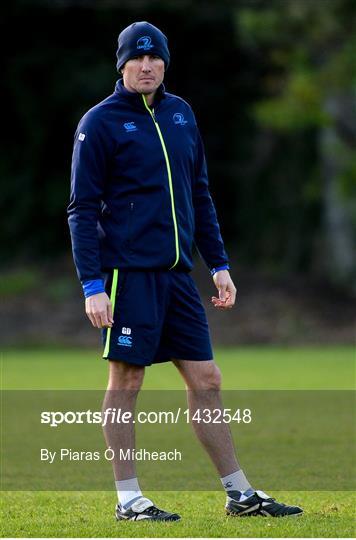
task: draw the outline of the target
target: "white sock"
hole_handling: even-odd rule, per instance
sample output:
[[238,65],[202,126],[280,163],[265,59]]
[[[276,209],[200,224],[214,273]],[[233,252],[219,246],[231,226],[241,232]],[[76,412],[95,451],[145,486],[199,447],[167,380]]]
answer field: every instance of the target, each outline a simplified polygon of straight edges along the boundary
[[115,481],[116,488],[119,502],[124,509],[129,508],[134,501],[142,497],[142,493],[139,486],[137,476],[136,478],[132,478],[124,480],[119,480]]
[[251,495],[253,490],[242,470],[242,469],[237,471],[224,477],[220,478],[223,486],[226,492],[234,491],[238,491],[243,496],[246,498],[246,495],[243,495],[245,492],[249,492],[251,489]]

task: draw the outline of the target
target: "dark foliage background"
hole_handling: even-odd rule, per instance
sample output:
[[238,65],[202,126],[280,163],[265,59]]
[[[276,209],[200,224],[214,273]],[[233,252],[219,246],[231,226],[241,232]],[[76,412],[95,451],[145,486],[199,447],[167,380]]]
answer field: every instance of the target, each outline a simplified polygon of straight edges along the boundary
[[355,8],[353,0],[319,0],[169,1],[139,0],[135,1],[15,0],[3,9],[1,27],[2,44],[1,53],[3,98],[0,170],[2,186],[0,224],[2,269],[48,262],[71,252],[66,221],[72,142],[76,125],[85,111],[112,92],[117,76],[115,69],[116,40],[121,29],[135,20],[148,20],[168,34],[172,60],[165,81],[168,90],[185,98],[195,109],[206,146],[211,186],[228,251],[241,265],[267,270],[278,276],[291,272],[330,282],[351,292],[355,290],[356,167],[355,68]]

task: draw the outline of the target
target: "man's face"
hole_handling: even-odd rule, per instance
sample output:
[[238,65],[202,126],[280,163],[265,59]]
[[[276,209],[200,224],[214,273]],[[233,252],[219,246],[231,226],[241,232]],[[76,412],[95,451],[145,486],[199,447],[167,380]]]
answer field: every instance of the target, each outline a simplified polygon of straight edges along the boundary
[[122,70],[124,86],[130,91],[134,91],[143,94],[150,94],[155,92],[162,82],[164,77],[164,62],[158,55],[141,55],[133,58],[127,61],[123,67]]

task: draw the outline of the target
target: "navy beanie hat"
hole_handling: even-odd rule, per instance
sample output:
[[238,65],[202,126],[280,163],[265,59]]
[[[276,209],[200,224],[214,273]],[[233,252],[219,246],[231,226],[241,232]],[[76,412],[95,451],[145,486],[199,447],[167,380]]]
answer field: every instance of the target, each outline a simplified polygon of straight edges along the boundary
[[120,34],[118,38],[117,61],[117,70],[119,71],[128,60],[134,57],[147,54],[152,54],[160,56],[165,64],[165,69],[167,69],[169,64],[170,58],[168,47],[168,41],[166,36],[155,26],[145,21],[140,22],[136,22],[125,28]]

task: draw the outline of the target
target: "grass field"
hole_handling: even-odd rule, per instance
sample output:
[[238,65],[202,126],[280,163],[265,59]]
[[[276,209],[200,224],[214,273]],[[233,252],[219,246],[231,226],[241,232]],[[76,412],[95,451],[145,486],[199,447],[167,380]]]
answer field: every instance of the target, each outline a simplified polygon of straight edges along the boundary
[[[291,504],[301,505],[306,512],[302,517],[276,520],[265,518],[234,519],[224,516],[224,492],[165,492],[148,493],[159,506],[179,512],[182,516],[182,522],[169,524],[127,523],[116,523],[113,519],[113,510],[117,495],[109,492],[4,492],[1,501],[1,537],[260,537],[353,537],[355,533],[355,496],[351,492],[307,491],[272,492],[278,499]],[[304,348],[279,348],[247,347],[236,349],[216,349],[216,360],[222,370],[224,389],[319,389],[338,390],[354,389],[355,384],[355,353],[352,347]],[[94,351],[77,351],[65,349],[47,350],[19,350],[5,351],[2,356],[1,369],[2,389],[105,389],[107,367]],[[147,369],[144,388],[149,389],[182,389],[183,385],[173,366],[168,364]],[[306,474],[303,482],[308,490],[308,478]],[[266,486],[255,486],[262,489]]]

